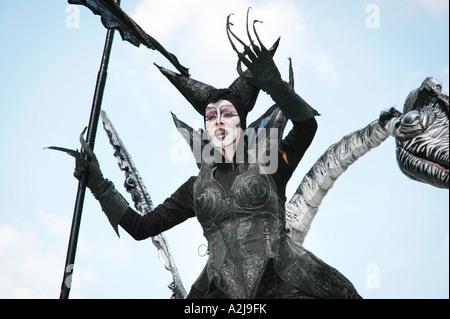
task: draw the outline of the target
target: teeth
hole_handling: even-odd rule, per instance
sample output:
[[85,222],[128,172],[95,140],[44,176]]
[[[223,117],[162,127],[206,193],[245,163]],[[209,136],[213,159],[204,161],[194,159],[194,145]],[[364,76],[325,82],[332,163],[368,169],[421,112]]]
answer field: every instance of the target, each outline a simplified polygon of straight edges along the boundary
[[226,130],[222,128],[219,128],[215,130],[214,134],[217,138],[224,139],[226,136],[228,134]]
[[448,184],[449,180],[449,176],[448,171],[445,170],[436,165],[433,165],[429,162],[425,160],[419,158],[413,155],[402,149],[399,154],[399,162],[403,167],[406,170],[411,173],[414,173],[414,175],[420,175],[424,177],[419,179],[423,180],[427,180],[435,178],[443,182]]

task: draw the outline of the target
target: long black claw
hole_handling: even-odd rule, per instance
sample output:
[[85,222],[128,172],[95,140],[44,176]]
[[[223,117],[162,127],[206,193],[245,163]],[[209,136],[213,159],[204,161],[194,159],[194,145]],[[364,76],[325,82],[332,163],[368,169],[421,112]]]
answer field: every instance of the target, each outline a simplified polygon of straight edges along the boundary
[[230,17],[234,14],[229,14],[227,18],[226,28],[227,32],[227,36],[232,47],[235,52],[239,53],[239,52],[234,44],[234,43],[231,38],[230,34],[231,30],[230,31],[230,26],[233,25],[230,21]]
[[81,155],[79,151],[78,150],[74,150],[60,147],[52,146],[50,146],[48,147],[43,148],[46,149],[54,150],[64,152],[71,156],[73,156],[75,158],[80,158]]
[[81,134],[80,133],[79,140],[80,142],[83,148],[84,148],[88,145],[86,141],[84,139],[84,135],[87,129],[87,127],[85,127]]
[[246,26],[247,34],[251,43],[253,43],[253,42],[249,29],[249,15],[251,7],[249,7],[247,13]]
[[260,51],[258,47],[254,44],[254,40],[253,40],[250,32],[249,23],[249,15],[251,7],[249,7],[247,13],[246,27],[247,33],[250,43],[251,46],[254,52],[258,55]]
[[[233,49],[237,54],[239,58],[239,60],[243,62],[247,67],[251,66],[251,61],[250,61],[244,56],[248,55],[250,59],[254,61],[256,58],[255,54],[251,51],[251,48],[244,43],[241,39],[234,34],[234,33],[229,26],[234,25],[229,21],[232,14],[230,14],[227,18],[227,35],[231,45]],[[244,52],[242,53],[239,52],[232,39],[231,36],[233,36],[244,48]]]
[[256,23],[263,23],[262,21],[258,20],[254,20],[253,25],[253,30],[255,35],[257,39],[259,44],[262,51],[267,51],[267,50],[260,39],[258,34],[256,30]]
[[231,38],[229,35],[231,32],[231,34],[239,43],[245,47],[246,47],[246,44],[238,37],[234,34],[230,27],[232,25],[233,25],[229,20],[231,15],[233,15],[234,14],[230,14],[227,19],[227,31],[229,39],[232,44],[233,48],[237,51],[237,50],[234,44],[232,43]]
[[[79,160],[84,160],[85,158],[83,152],[66,148],[54,146],[51,146],[43,148],[53,150],[64,152],[73,157]],[[84,151],[90,155],[93,153],[86,141],[84,140],[83,136],[87,129],[87,126],[83,131],[80,136],[80,141],[82,145]]]
[[87,154],[87,158],[90,160],[91,160],[97,156],[95,154],[89,145],[84,139],[84,137],[83,137],[87,129],[87,126],[82,132],[80,135],[79,139],[83,149],[84,153]]

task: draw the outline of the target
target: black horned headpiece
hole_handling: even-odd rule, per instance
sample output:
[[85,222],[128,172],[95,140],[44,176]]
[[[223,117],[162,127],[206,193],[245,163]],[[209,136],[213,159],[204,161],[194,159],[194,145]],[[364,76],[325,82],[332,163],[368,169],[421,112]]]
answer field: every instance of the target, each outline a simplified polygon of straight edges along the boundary
[[[206,106],[210,103],[216,102],[221,99],[229,100],[236,108],[241,120],[241,127],[245,128],[247,115],[253,108],[256,102],[260,89],[250,84],[245,78],[246,73],[250,72],[249,70],[245,71],[243,75],[240,76],[227,88],[218,89],[213,86],[204,83],[187,76],[182,75],[162,67],[155,64],[159,69],[200,114],[203,116],[205,115]],[[280,37],[268,52],[273,56],[278,48]],[[230,24],[228,16],[227,25],[227,31],[237,38],[229,28]],[[248,14],[247,16],[247,32],[248,30]]]
[[[189,102],[197,112],[204,116],[206,107],[210,102],[216,102],[220,99],[225,99],[231,101],[236,108],[241,119],[241,122],[244,123],[247,115],[253,108],[256,102],[260,89],[252,85],[242,76],[240,76],[227,88],[218,89],[212,86],[199,81],[164,68],[155,64],[166,78],[168,79]],[[272,55],[275,53],[279,43],[279,38],[270,50]]]

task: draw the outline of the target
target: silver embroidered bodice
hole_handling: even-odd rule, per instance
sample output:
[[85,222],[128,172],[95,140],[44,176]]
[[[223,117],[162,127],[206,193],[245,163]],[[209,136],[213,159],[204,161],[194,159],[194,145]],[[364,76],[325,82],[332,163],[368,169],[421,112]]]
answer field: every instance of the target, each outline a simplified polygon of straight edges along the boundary
[[278,194],[272,175],[264,174],[264,168],[257,163],[235,164],[239,166],[239,174],[235,179],[228,193],[214,177],[215,164],[203,163],[194,187],[194,209],[208,241],[209,249],[209,256],[206,268],[206,273],[209,282],[212,282],[230,298],[255,298],[260,280],[264,274],[268,261],[273,259],[275,270],[280,277],[311,296],[322,297],[353,297],[356,293],[350,282],[335,270],[324,263],[302,247],[296,244],[289,238],[285,225],[285,197]]

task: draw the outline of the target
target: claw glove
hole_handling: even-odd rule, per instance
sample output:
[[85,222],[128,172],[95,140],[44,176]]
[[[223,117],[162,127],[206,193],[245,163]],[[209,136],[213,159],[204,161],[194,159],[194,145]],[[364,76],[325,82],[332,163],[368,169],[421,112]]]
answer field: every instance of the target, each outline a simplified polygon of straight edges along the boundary
[[[282,80],[280,73],[274,62],[270,51],[265,48],[260,41],[260,47],[252,44],[253,52],[248,48],[245,53],[249,56],[249,60],[243,55],[239,53],[238,73],[246,78],[249,83],[259,88],[269,94],[278,105],[283,112],[291,121],[298,122],[304,121],[320,114],[301,98],[288,83]],[[244,73],[239,63],[244,63],[251,73]]]
[[79,179],[82,172],[87,170],[88,174],[87,182],[87,186],[95,197],[99,202],[103,210],[116,233],[119,237],[118,226],[121,219],[129,207],[128,203],[120,193],[115,188],[114,184],[109,180],[104,178],[100,168],[99,163],[93,151],[85,141],[81,141],[86,155],[86,159],[77,158],[74,176]]

